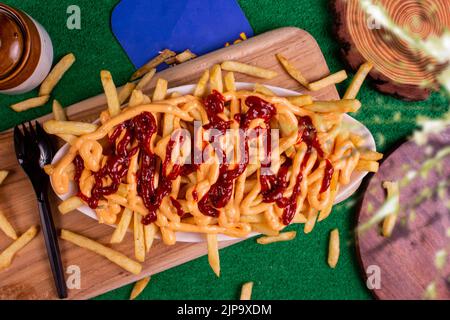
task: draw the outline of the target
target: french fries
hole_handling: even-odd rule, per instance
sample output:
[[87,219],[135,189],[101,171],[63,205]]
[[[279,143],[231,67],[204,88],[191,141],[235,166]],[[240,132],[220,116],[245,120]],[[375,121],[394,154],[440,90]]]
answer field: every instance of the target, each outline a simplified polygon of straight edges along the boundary
[[50,134],[68,134],[78,136],[94,132],[97,128],[96,124],[80,122],[72,121],[68,121],[48,120],[42,125],[45,131]]
[[133,225],[134,233],[134,241],[135,257],[137,261],[144,262],[145,260],[145,247],[144,230],[144,226],[141,222],[142,217],[139,213],[135,212],[134,213]]
[[237,72],[264,79],[272,79],[278,75],[277,72],[270,70],[242,63],[235,61],[226,61],[221,64],[221,68],[224,70],[228,71]]
[[296,106],[302,107],[303,106],[312,104],[313,102],[312,96],[308,95],[301,95],[297,96],[290,96],[286,98],[290,101],[289,102]]
[[53,115],[55,120],[62,121],[67,121],[67,117],[65,112],[60,103],[55,99],[54,101],[53,99],[52,109]]
[[333,85],[341,82],[347,79],[347,74],[345,70],[340,70],[342,71],[337,72],[317,81],[309,83],[308,88],[311,91],[317,91],[322,89],[330,85]]
[[254,90],[255,92],[263,94],[267,96],[275,96],[275,95],[270,89],[265,86],[258,83],[256,83],[254,87]]
[[44,95],[46,96],[41,96],[28,99],[12,105],[10,106],[13,110],[17,112],[21,112],[34,108],[39,107],[47,103],[50,97],[50,95]]
[[5,170],[0,170],[0,185],[2,184],[8,175],[9,173],[9,171]]
[[355,169],[356,171],[360,171],[377,172],[379,168],[379,163],[375,161],[363,160],[359,160],[359,161]]
[[216,64],[211,68],[210,79],[210,87],[211,91],[216,90],[221,93],[223,92],[223,91],[222,71],[220,65]]
[[0,254],[0,271],[5,269],[10,266],[15,255],[19,251],[29,243],[36,235],[38,231],[38,226],[32,226]]
[[344,95],[343,99],[355,99],[365,79],[373,67],[373,64],[370,62],[366,62],[360,66],[357,72],[351,82]]
[[299,70],[292,65],[282,54],[276,54],[277,59],[289,75],[303,86],[303,87],[308,88],[309,84],[309,83],[304,77]]
[[395,226],[399,211],[399,198],[400,194],[399,187],[399,183],[396,181],[393,182],[389,181],[384,181],[383,186],[387,191],[387,198],[395,198],[396,202],[393,212],[386,216],[383,221],[382,228],[382,233],[384,237],[390,237]]
[[76,60],[73,53],[69,53],[60,60],[54,67],[43,82],[40,87],[39,96],[46,96],[50,95],[54,88],[56,86],[63,76],[73,64]]
[[357,100],[353,99],[351,100],[347,100],[325,101],[316,101],[311,104],[303,106],[304,109],[315,112],[320,113],[343,113],[354,112],[358,111],[362,104]]
[[261,237],[256,240],[258,244],[262,244],[263,245],[277,242],[288,241],[294,239],[296,236],[296,231],[291,231],[287,232],[283,232],[276,236],[265,236]]
[[15,230],[5,216],[1,210],[0,213],[0,230],[1,230],[10,238],[14,240],[18,239],[17,238],[17,235]]
[[130,295],[130,300],[134,300],[135,299],[141,294],[148,284],[150,280],[150,276],[148,276],[136,282],[134,286]]
[[209,78],[209,71],[208,69],[204,71],[198,82],[194,92],[194,96],[201,97],[205,95]]
[[137,83],[136,88],[138,90],[142,90],[149,84],[156,73],[156,68],[153,68],[147,73],[143,76],[141,80]]
[[328,265],[332,268],[335,268],[338,262],[339,257],[340,253],[340,246],[339,233],[338,229],[331,230],[329,242],[328,261]]
[[155,68],[169,58],[172,57],[176,56],[176,53],[168,49],[164,49],[164,50],[160,52],[160,54],[148,62],[143,66],[140,68],[132,75],[131,80],[132,81],[142,77],[144,74],[148,73],[151,69]]
[[236,91],[235,79],[234,74],[233,72],[227,72],[224,78],[225,88],[226,91]]
[[118,95],[118,97],[120,105],[123,105],[130,97],[133,91],[136,87],[136,84],[132,82],[127,82],[119,92]]
[[157,81],[155,89],[153,95],[152,100],[155,101],[159,101],[164,100],[167,94],[168,83],[167,80],[160,78]]
[[123,240],[130,225],[132,217],[133,217],[133,213],[130,209],[126,208],[125,208],[122,213],[120,220],[112,235],[110,242],[111,243],[121,243]]
[[253,282],[246,282],[248,283],[243,284],[241,291],[240,300],[246,301],[244,300],[251,300],[252,290],[253,286]]
[[307,220],[304,226],[304,233],[306,234],[310,233],[313,229],[316,223],[318,214],[318,210],[314,209],[315,208],[310,208],[308,213],[307,216]]
[[84,205],[83,201],[78,197],[77,196],[73,196],[65,200],[58,206],[58,211],[59,209],[60,213],[64,215],[65,214],[74,210],[75,210]]
[[121,267],[127,271],[136,275],[140,273],[143,267],[137,262],[120,253],[97,242],[86,237],[77,234],[68,230],[62,229],[61,232],[61,238],[74,244],[80,247],[87,249],[96,253],[102,256]]
[[178,63],[182,63],[192,59],[196,57],[196,54],[192,53],[189,49],[186,49],[186,50],[179,54],[175,56],[175,62]]
[[207,234],[206,237],[207,237],[208,255],[208,260],[211,267],[214,272],[217,276],[218,277],[220,277],[220,261],[218,247],[217,235],[215,234]]
[[133,107],[138,106],[143,104],[145,99],[145,95],[143,94],[141,90],[133,90],[133,91],[130,98],[128,106],[131,107]]
[[102,70],[100,74],[102,83],[106,97],[107,101],[109,114],[113,117],[114,116],[118,115],[120,112],[120,103],[116,87],[114,83],[110,72],[106,70]]

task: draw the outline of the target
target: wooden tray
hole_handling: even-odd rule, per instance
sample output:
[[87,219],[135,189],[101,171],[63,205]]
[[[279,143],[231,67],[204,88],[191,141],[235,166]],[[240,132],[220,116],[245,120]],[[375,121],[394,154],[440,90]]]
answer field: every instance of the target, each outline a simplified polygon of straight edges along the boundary
[[[234,59],[279,71],[279,76],[269,81],[263,81],[236,73],[237,81],[259,82],[304,92],[302,88],[283,71],[275,57],[275,53],[281,52],[296,65],[311,82],[329,74],[329,69],[317,43],[307,32],[296,28],[281,28],[255,37],[236,45],[230,46],[161,72],[157,75],[168,80],[170,87],[191,83],[195,83],[204,70],[221,61]],[[60,244],[64,266],[77,265],[81,270],[81,289],[69,290],[69,299],[87,299],[122,286],[146,276],[163,271],[204,255],[207,251],[205,243],[178,243],[173,246],[165,246],[160,241],[156,241],[143,267],[142,273],[137,276],[130,274],[114,264],[96,254],[61,240]],[[55,291],[42,235],[41,234],[16,256],[10,268],[0,273],[0,299],[56,299]],[[16,162],[11,129],[0,134],[0,168],[10,170],[11,173],[0,188],[0,208],[7,216],[19,233],[24,232],[30,225],[39,224],[36,200],[30,183]],[[58,228],[65,228],[108,244],[112,231],[111,227],[99,224],[94,220],[78,212],[72,212],[63,216],[59,215],[56,206],[59,202],[53,194],[52,204],[55,221]],[[106,108],[106,101],[104,95],[99,95],[68,107],[67,114],[73,120],[93,121],[97,118],[100,111]],[[132,235],[128,234],[122,244],[112,246],[130,257],[134,256]],[[339,98],[334,85],[312,94],[317,99],[327,100]],[[7,247],[11,241],[0,231],[0,251]],[[241,240],[221,242],[221,248],[231,245]],[[145,91],[150,92],[154,85],[154,80]],[[47,115],[39,120],[49,119],[52,115]]]

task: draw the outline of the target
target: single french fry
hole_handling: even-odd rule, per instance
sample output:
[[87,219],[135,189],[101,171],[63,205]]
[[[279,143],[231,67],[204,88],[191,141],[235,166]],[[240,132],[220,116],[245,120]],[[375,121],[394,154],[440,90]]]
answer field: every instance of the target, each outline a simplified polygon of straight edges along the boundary
[[133,91],[136,87],[136,84],[132,82],[127,82],[119,92],[118,95],[118,97],[120,105],[123,105],[130,97]]
[[205,70],[198,82],[194,92],[194,96],[201,97],[205,95],[209,78],[209,70]]
[[210,77],[210,87],[211,91],[216,90],[221,93],[223,92],[223,91],[222,71],[220,65],[216,64],[211,68]]
[[301,213],[297,213],[294,217],[292,221],[292,223],[305,223],[307,222],[307,218]]
[[156,224],[152,223],[144,226],[144,230],[145,244],[146,252],[147,254],[150,250],[152,246],[153,242],[154,239],[158,230],[158,226]]
[[175,56],[175,59],[176,63],[182,63],[192,59],[198,56],[195,55],[197,54],[192,53],[189,49],[186,49],[186,50],[179,54]]
[[134,300],[135,299],[141,294],[148,284],[150,280],[150,276],[148,276],[136,282],[134,286],[130,295],[130,300]]
[[156,73],[156,68],[154,68],[149,71],[149,72],[145,74],[142,78],[137,84],[136,89],[138,90],[142,90],[149,84]]
[[217,235],[215,234],[207,234],[206,237],[207,237],[208,255],[208,260],[211,267],[215,274],[219,277],[220,275],[220,263],[218,247]]
[[0,170],[0,185],[1,185],[8,175],[9,173],[9,171],[5,170]]
[[364,62],[359,68],[352,80],[344,95],[343,99],[355,99],[365,79],[373,67],[373,64],[370,62]]
[[362,136],[352,133],[350,133],[349,137],[352,142],[355,146],[359,148],[360,147],[364,144],[364,138]]
[[100,74],[102,83],[106,97],[107,101],[109,114],[112,116],[117,116],[120,112],[120,103],[116,87],[114,83],[110,72],[106,70],[102,70]]
[[159,55],[152,59],[143,66],[140,68],[132,75],[131,80],[132,81],[142,77],[144,74],[148,73],[151,69],[155,68],[169,58],[172,57],[176,56],[176,53],[168,49],[163,49],[165,50],[161,51]]
[[258,83],[255,83],[254,90],[255,92],[260,93],[267,96],[275,96],[275,94],[270,89],[265,86]]
[[339,233],[338,229],[331,230],[329,242],[328,259],[328,264],[331,268],[335,268],[338,262],[340,253],[340,248]]
[[135,256],[138,261],[143,262],[145,261],[145,247],[144,230],[144,226],[141,221],[142,217],[139,213],[135,212],[134,213],[134,228],[133,226],[134,232],[134,240]]
[[42,83],[39,92],[39,96],[45,96],[50,95],[54,88],[58,83],[66,72],[72,66],[76,59],[73,53],[69,53],[60,60],[54,67]]
[[283,232],[276,236],[264,236],[257,239],[256,240],[258,244],[262,244],[263,245],[272,243],[285,241],[289,241],[295,238],[296,236],[296,231],[290,231],[288,232]]
[[77,234],[68,230],[63,229],[61,232],[61,238],[74,244],[80,247],[87,249],[96,253],[102,256],[126,270],[131,273],[135,274],[139,274],[142,270],[142,266],[137,262],[131,259],[119,252],[105,246],[95,241],[83,236]]
[[74,196],[71,197],[65,200],[58,206],[58,210],[59,210],[62,215],[63,213],[63,215],[67,213],[75,210],[84,205],[84,204],[80,197]]
[[301,107],[307,105],[309,105],[313,103],[313,99],[312,96],[308,95],[299,95],[297,96],[291,96],[287,97],[288,101],[294,105],[297,106]]
[[145,95],[143,94],[141,90],[133,90],[128,105],[129,107],[133,107],[138,106],[144,104]]
[[253,282],[248,282],[244,284],[243,285],[241,291],[240,300],[251,300],[252,290],[253,286]]
[[270,70],[242,63],[235,61],[226,61],[221,64],[221,68],[224,70],[228,71],[237,72],[261,78],[268,79],[272,79],[278,75],[277,72]]
[[45,131],[50,134],[69,134],[73,135],[78,136],[94,132],[97,128],[96,124],[80,122],[72,121],[66,121],[48,120],[42,125]]
[[276,54],[276,56],[280,63],[289,75],[303,86],[303,87],[308,88],[309,83],[306,79],[297,68],[291,64],[287,58],[280,54]]
[[46,174],[49,175],[53,174],[54,170],[54,166],[50,164],[48,164],[43,167],[43,168]]
[[167,94],[168,83],[167,80],[160,78],[157,81],[153,95],[152,100],[155,101],[159,101],[164,100]]
[[65,112],[60,103],[55,99],[56,100],[53,100],[52,110],[53,114],[55,120],[62,121],[66,121],[68,120]]
[[361,102],[355,99],[350,100],[345,100],[323,101],[316,101],[311,104],[302,106],[305,109],[313,112],[322,113],[343,113],[354,112],[358,111],[361,106]]
[[395,198],[396,200],[395,210],[384,218],[382,226],[382,233],[384,237],[390,237],[395,226],[399,211],[399,198],[400,194],[399,187],[399,183],[396,181],[393,182],[389,181],[384,181],[383,186],[387,191],[387,198]]
[[257,215],[242,215],[240,218],[240,222],[247,223],[262,223],[266,220],[265,219],[262,213]]
[[317,91],[322,89],[328,86],[336,84],[341,82],[347,79],[347,74],[345,70],[340,70],[342,71],[337,72],[317,81],[309,83],[308,88],[311,91]]
[[112,235],[110,242],[111,243],[121,243],[123,240],[130,225],[132,217],[133,217],[133,213],[130,209],[126,208],[125,208],[122,213],[120,220],[115,230]]
[[360,171],[377,172],[379,168],[379,163],[375,161],[363,160],[359,160],[359,161],[355,169],[356,171]]
[[224,78],[225,88],[226,91],[236,91],[235,79],[234,74],[233,72],[227,72]]
[[32,226],[8,247],[4,251],[0,253],[0,271],[5,269],[10,266],[15,255],[19,251],[29,243],[36,235],[38,231],[38,226]]
[[360,150],[360,159],[364,160],[377,161],[382,159],[383,158],[383,154],[378,152],[366,149],[364,150]]
[[15,230],[6,217],[3,213],[4,212],[0,211],[0,230],[1,230],[9,237],[14,240],[18,239],[17,238],[17,234]]
[[247,40],[247,36],[245,32],[241,32],[240,34],[240,38],[243,40]]
[[10,106],[13,110],[17,112],[21,112],[34,108],[39,107],[47,103],[50,97],[50,95],[45,95],[47,96],[41,96],[33,98],[28,99],[12,105]]

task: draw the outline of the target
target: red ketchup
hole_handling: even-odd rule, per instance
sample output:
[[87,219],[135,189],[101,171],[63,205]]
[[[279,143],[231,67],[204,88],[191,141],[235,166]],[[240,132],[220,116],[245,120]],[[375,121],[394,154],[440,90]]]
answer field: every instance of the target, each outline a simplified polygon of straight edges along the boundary
[[[222,208],[230,201],[232,194],[234,182],[246,169],[249,161],[249,154],[247,141],[247,137],[245,134],[244,141],[243,157],[234,169],[229,169],[229,165],[226,161],[226,155],[224,151],[222,161],[219,168],[219,176],[216,183],[213,184],[208,192],[202,198],[198,203],[199,210],[205,215],[213,217],[219,217],[220,211],[216,208]],[[246,114],[241,114],[234,118],[240,122],[242,128],[247,131],[251,121],[258,118],[263,119],[267,125],[276,113],[275,107],[271,104],[255,96],[248,96],[245,102],[249,108]],[[216,129],[225,134],[226,130],[230,128],[232,121],[226,122],[216,115],[224,111],[225,103],[225,98],[218,92],[213,90],[213,93],[207,96],[204,102],[209,121],[209,124],[205,125],[203,129]]]

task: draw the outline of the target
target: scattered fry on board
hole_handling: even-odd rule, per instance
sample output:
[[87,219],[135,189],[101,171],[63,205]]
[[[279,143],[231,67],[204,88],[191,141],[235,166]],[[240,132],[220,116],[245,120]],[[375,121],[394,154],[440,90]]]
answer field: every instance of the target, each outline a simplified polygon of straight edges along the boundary
[[263,244],[263,245],[272,243],[285,241],[289,241],[295,238],[296,236],[296,231],[288,231],[290,232],[285,232],[278,234],[280,235],[272,236],[265,236],[261,237],[256,240],[258,244]]
[[5,170],[0,170],[0,185],[2,184],[7,177],[9,173],[9,171]]
[[14,240],[18,239],[17,238],[17,234],[15,230],[8,220],[7,219],[3,212],[0,209],[0,230],[1,230],[10,238]]
[[41,96],[28,99],[12,105],[10,106],[13,110],[17,112],[21,112],[34,108],[42,106],[47,103],[50,97],[49,95],[44,95],[46,96]]
[[59,102],[55,99],[53,100],[52,109],[53,115],[55,120],[62,121],[67,121],[67,117],[65,112],[63,108]]
[[133,300],[135,299],[141,294],[148,284],[151,279],[149,275],[148,277],[144,277],[144,278],[136,282],[134,286],[130,295],[130,299],[128,300]]
[[50,72],[46,78],[41,84],[39,92],[39,96],[46,96],[50,95],[54,88],[72,65],[76,61],[75,57],[73,53],[69,53],[60,60],[54,67]]
[[399,203],[400,199],[399,198],[400,194],[398,181],[384,181],[383,186],[387,191],[387,198],[392,199],[390,198],[395,198],[396,203],[393,209],[393,212],[386,216],[383,221],[382,228],[382,233],[384,237],[390,237],[392,233],[395,226],[399,211]]
[[373,64],[370,62],[364,62],[366,63],[362,64],[353,78],[344,95],[343,99],[355,99],[365,79],[373,67]]
[[338,262],[339,257],[340,253],[340,246],[339,233],[338,229],[331,230],[329,242],[328,261],[328,265],[332,268],[335,268]]
[[278,60],[283,67],[289,75],[303,86],[303,87],[308,88],[309,84],[309,82],[304,77],[298,69],[294,67],[292,63],[281,54],[277,53],[276,56]]
[[137,79],[140,78],[147,73],[152,69],[157,67],[158,66],[166,60],[171,57],[175,57],[176,53],[168,49],[164,49],[164,50],[160,52],[160,54],[148,62],[143,66],[140,68],[132,75],[131,80],[132,81]]
[[4,251],[0,253],[0,271],[8,268],[11,264],[16,253],[20,251],[24,247],[34,238],[39,230],[37,226],[32,226],[24,233],[18,238],[8,247]]
[[246,301],[244,300],[251,300],[252,290],[253,286],[253,282],[246,282],[248,283],[243,284],[241,291],[240,300]]
[[309,90],[313,91],[317,91],[331,85],[337,84],[347,79],[347,74],[345,70],[340,70],[342,71],[337,72],[317,81],[309,83],[308,88]]
[[242,73],[248,75],[266,79],[272,79],[278,75],[277,72],[259,67],[235,61],[224,61],[226,62],[222,62],[221,67],[223,70]]

